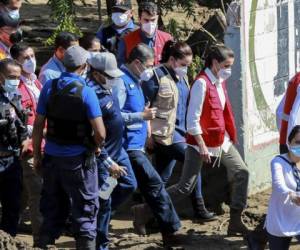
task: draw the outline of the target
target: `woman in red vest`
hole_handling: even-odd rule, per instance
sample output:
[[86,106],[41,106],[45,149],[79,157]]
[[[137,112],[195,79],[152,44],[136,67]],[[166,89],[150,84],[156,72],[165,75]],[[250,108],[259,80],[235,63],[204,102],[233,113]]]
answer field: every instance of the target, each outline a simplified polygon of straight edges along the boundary
[[215,45],[211,47],[205,63],[205,67],[196,78],[190,92],[190,100],[187,113],[187,148],[185,154],[185,161],[181,177],[179,182],[167,189],[170,195],[174,204],[181,202],[184,197],[191,193],[196,183],[197,178],[204,162],[213,164],[213,166],[222,164],[226,167],[228,179],[231,186],[230,219],[228,229],[228,235],[246,235],[248,230],[241,220],[241,215],[246,205],[249,174],[247,168],[240,155],[234,146],[237,139],[236,129],[232,110],[226,88],[225,81],[231,76],[231,68],[234,62],[234,54],[232,50],[222,45]]
[[[35,75],[36,63],[35,55],[33,49],[23,42],[12,46],[10,50],[11,56],[22,65],[22,73],[19,87],[19,91],[22,96],[21,102],[28,115],[27,127],[29,136],[31,137],[31,135],[36,114],[36,109],[38,100],[42,86]],[[40,196],[42,185],[42,178],[33,170],[33,152],[32,143],[31,143],[28,151],[21,161],[23,168],[23,177],[25,192],[28,196],[28,204],[30,209],[30,213],[33,235],[34,246],[38,243],[38,238],[40,226],[42,219],[39,209]]]

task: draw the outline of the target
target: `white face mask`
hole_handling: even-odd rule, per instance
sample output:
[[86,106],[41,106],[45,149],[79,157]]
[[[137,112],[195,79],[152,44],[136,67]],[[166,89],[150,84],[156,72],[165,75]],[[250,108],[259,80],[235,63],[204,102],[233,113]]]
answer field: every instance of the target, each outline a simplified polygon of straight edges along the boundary
[[36,68],[36,59],[34,58],[29,58],[31,59],[26,59],[22,66],[23,69],[26,73],[31,74],[35,72]]
[[3,87],[6,92],[11,93],[16,92],[16,91],[18,88],[20,81],[19,79],[5,79],[5,82]]
[[177,75],[181,78],[185,77],[187,75],[188,71],[188,67],[186,66],[182,66],[180,67],[176,67],[174,70]]
[[140,80],[143,81],[149,81],[152,77],[154,74],[152,67],[151,69],[149,68],[150,69],[145,69],[140,75]]
[[230,77],[232,72],[231,68],[222,68],[224,69],[220,69],[218,73],[219,78],[221,78],[225,81],[226,80]]
[[157,26],[157,22],[146,22],[148,23],[143,23],[142,25],[142,29],[149,37],[153,37],[155,33]]
[[128,15],[126,13],[116,12],[114,13],[112,13],[112,20],[115,25],[121,27],[125,26],[128,22]]
[[19,9],[13,10],[6,8],[8,12],[8,14],[12,19],[16,20],[20,18]]

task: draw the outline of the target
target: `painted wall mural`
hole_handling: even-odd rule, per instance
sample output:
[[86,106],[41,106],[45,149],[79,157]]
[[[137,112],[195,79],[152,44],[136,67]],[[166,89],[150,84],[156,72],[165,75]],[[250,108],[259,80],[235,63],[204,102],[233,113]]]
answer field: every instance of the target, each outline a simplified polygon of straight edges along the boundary
[[253,0],[251,1],[243,1],[243,11],[245,43],[246,49],[245,55],[247,64],[246,71],[246,94],[247,126],[249,133],[248,144],[249,148],[272,142],[278,138],[275,111],[284,94],[287,85],[289,80],[295,73],[299,67],[300,55],[300,0]]

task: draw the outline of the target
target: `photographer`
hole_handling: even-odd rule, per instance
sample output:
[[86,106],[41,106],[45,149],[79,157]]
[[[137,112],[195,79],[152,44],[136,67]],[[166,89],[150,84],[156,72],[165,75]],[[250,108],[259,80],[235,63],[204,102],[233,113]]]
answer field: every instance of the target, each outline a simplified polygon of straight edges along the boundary
[[21,66],[15,61],[11,59],[5,59],[0,62],[0,200],[2,208],[2,214],[1,229],[13,236],[15,236],[17,232],[17,228],[19,217],[20,204],[21,200],[22,174],[19,158],[22,154],[28,150],[27,130],[25,125],[26,121],[25,116],[20,103],[20,96],[17,91],[20,79],[21,71]]

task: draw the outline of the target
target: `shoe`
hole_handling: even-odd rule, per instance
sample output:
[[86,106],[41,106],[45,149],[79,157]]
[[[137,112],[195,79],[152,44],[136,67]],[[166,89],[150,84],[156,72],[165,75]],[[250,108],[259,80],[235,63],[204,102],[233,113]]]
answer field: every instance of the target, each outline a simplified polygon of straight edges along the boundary
[[152,213],[151,211],[146,204],[140,204],[132,207],[131,209],[133,213],[133,226],[136,234],[141,235],[147,235],[146,224],[152,217]]
[[267,244],[267,239],[263,239],[260,235],[256,234],[258,233],[254,231],[252,232],[250,232],[247,236],[246,234],[245,239],[247,242],[249,250],[264,250]]
[[76,239],[76,250],[95,250],[96,248],[96,241],[95,239],[91,239],[87,237],[79,237],[77,238]]
[[228,236],[238,236],[243,235],[241,236],[246,236],[248,235],[250,231],[242,221],[242,210],[240,209],[231,209],[230,212],[230,217],[229,224],[227,232]]
[[182,235],[179,234],[175,232],[176,233],[162,233],[162,235],[163,245],[165,249],[180,250],[184,249],[183,244],[183,242]]
[[205,204],[203,198],[197,198],[191,197],[193,209],[194,211],[194,217],[196,220],[207,221],[212,221],[217,219],[217,218],[214,213],[210,212],[206,209]]

